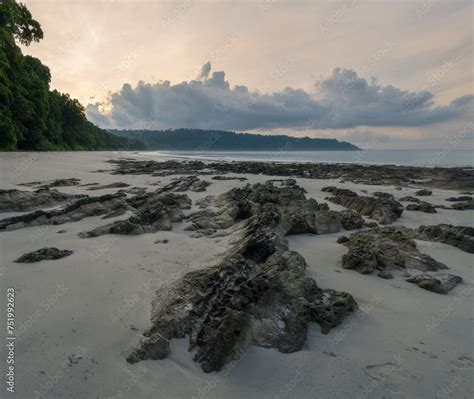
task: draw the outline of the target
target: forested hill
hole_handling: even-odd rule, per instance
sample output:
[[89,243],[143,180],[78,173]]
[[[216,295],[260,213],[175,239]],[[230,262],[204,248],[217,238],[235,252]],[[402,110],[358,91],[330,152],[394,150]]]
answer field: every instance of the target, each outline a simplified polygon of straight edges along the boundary
[[13,0],[0,0],[0,150],[94,150],[117,149],[143,149],[143,143],[122,137],[114,136],[92,124],[86,119],[83,106],[76,100],[49,87],[51,78],[49,69],[36,58],[24,55],[16,43],[28,46],[33,42],[39,42],[43,37],[43,32],[39,23],[33,19],[31,14],[25,5],[17,3]]
[[359,150],[359,148],[347,142],[342,142],[335,139],[309,138],[308,137],[300,138],[282,135],[264,135],[256,134],[238,133],[227,131],[208,130],[188,129],[177,129],[173,130],[160,131],[140,130],[109,130],[113,134],[142,141],[146,145],[147,149],[154,150],[162,150],[223,151],[227,150],[242,151],[267,151],[271,150],[294,151],[310,150],[314,151],[347,150]]

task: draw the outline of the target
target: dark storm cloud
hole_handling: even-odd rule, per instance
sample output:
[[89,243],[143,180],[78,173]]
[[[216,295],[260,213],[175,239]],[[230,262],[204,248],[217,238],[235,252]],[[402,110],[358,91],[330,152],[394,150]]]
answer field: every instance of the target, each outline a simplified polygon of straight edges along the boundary
[[268,94],[263,94],[238,85],[232,88],[226,80],[224,71],[211,73],[211,66],[209,62],[202,67],[199,79],[173,85],[168,81],[151,84],[140,81],[135,88],[125,83],[120,91],[112,94],[108,106],[109,112],[101,112],[100,104],[88,104],[87,115],[89,119],[103,127],[118,128],[155,129],[186,127],[210,129],[244,130],[281,128],[304,129],[346,129],[361,126],[383,127],[390,126],[418,127],[447,121],[462,117],[472,111],[474,96],[470,95],[458,98],[446,106],[436,106],[433,95],[430,91],[412,92],[399,89],[391,85],[381,86],[374,78],[369,82],[352,70],[336,68],[329,77],[315,83],[316,94],[312,95],[303,90],[290,88]]

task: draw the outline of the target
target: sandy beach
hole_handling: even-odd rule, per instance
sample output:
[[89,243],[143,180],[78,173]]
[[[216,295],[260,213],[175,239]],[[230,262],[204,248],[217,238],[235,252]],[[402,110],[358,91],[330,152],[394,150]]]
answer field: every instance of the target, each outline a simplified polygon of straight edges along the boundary
[[[330,232],[326,234],[287,234],[288,248],[301,254],[307,262],[306,275],[315,280],[319,288],[350,293],[358,306],[327,334],[322,334],[318,323],[310,322],[302,350],[285,353],[274,348],[248,344],[239,356],[226,362],[220,371],[205,372],[188,351],[188,337],[170,339],[170,352],[168,358],[130,363],[127,358],[139,344],[142,334],[150,327],[156,291],[171,287],[192,270],[204,270],[220,262],[224,254],[235,245],[240,233],[234,225],[210,234],[189,230],[187,216],[203,209],[203,199],[209,196],[215,198],[235,188],[294,177],[296,185],[306,190],[305,196],[338,212],[347,208],[324,198],[331,195],[324,187],[333,186],[371,197],[377,192],[389,193],[395,201],[427,188],[433,194],[418,199],[440,207],[433,213],[405,210],[389,226],[415,228],[421,225],[448,225],[474,227],[474,211],[451,209],[454,202],[446,200],[467,190],[422,186],[408,183],[404,186],[367,184],[340,178],[324,179],[249,173],[226,173],[221,175],[242,180],[215,180],[216,170],[189,173],[177,169],[177,174],[135,173],[116,173],[117,165],[108,160],[169,161],[169,157],[160,158],[129,152],[1,153],[1,190],[35,191],[42,183],[60,179],[79,179],[75,185],[50,188],[69,195],[104,196],[125,189],[126,198],[160,189],[184,176],[193,175],[210,184],[197,190],[172,191],[190,198],[190,206],[181,209],[185,219],[175,221],[171,216],[171,229],[137,234],[98,234],[96,229],[109,223],[128,219],[135,212],[131,207],[104,220],[102,214],[60,224],[10,225],[0,232],[1,248],[2,321],[6,319],[7,288],[15,289],[15,397],[23,399],[38,398],[165,398],[250,399],[273,398],[469,398],[474,396],[472,381],[474,362],[472,293],[474,288],[473,254],[452,245],[415,238],[417,250],[446,265],[450,274],[461,277],[462,281],[444,295],[420,287],[407,281],[402,271],[394,271],[392,278],[380,278],[376,273],[366,274],[342,267],[342,258],[349,248],[336,240],[361,230]],[[68,257],[32,263],[15,263],[16,259],[27,253],[50,247],[73,251]],[[0,219],[25,215],[30,211],[4,209]],[[7,348],[2,344],[1,357],[2,380],[7,372]],[[45,211],[64,208],[72,199],[52,205],[36,207]],[[126,187],[100,188],[117,182],[126,183]],[[77,234],[93,231],[98,235],[82,237]],[[421,271],[407,270],[413,276]],[[364,221],[375,222],[364,214]],[[285,183],[275,182],[276,188]]]

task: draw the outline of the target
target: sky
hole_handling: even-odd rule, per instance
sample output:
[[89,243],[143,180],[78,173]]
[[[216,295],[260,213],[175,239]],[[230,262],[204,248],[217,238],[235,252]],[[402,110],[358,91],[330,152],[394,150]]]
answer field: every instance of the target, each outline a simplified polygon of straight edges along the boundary
[[26,53],[37,57],[52,70],[52,87],[79,99],[86,107],[88,119],[105,128],[132,129],[204,128],[316,137],[329,137],[348,141],[365,148],[473,149],[474,138],[473,35],[474,6],[472,1],[412,0],[275,1],[271,0],[240,1],[48,0],[29,0],[25,3],[44,29],[44,40],[22,49]]

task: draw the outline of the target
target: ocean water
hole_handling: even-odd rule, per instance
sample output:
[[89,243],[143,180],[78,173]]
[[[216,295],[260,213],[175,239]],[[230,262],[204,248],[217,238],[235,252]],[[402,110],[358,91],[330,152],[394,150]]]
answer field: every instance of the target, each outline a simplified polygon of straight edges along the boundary
[[452,167],[456,166],[467,167],[474,167],[474,152],[470,150],[453,150],[374,150],[352,151],[162,151],[155,151],[143,153],[148,156],[153,155],[165,155],[188,159],[239,161],[297,162],[328,163],[386,164],[412,166],[439,167]]

